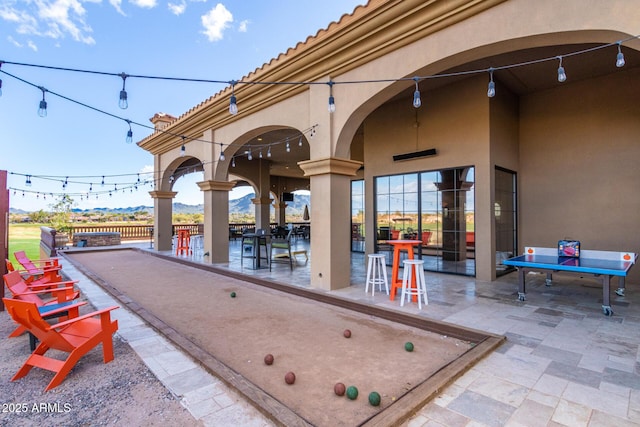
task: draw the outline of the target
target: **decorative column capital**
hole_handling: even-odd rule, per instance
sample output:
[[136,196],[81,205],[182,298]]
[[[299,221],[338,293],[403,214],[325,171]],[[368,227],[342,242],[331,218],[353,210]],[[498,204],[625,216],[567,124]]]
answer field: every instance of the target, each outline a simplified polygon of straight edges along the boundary
[[178,194],[177,192],[165,191],[150,191],[149,193],[152,198],[157,199],[172,199]]
[[318,159],[298,162],[298,164],[304,172],[305,176],[310,176],[326,174],[334,174],[351,176],[355,176],[363,163],[359,161],[355,161],[347,159],[330,157],[332,158]]
[[256,205],[259,205],[266,204],[270,205],[273,200],[269,197],[263,197],[259,198],[255,198],[251,199],[251,202]]
[[208,180],[206,181],[196,182],[201,191],[231,191],[235,185],[235,182],[223,181]]

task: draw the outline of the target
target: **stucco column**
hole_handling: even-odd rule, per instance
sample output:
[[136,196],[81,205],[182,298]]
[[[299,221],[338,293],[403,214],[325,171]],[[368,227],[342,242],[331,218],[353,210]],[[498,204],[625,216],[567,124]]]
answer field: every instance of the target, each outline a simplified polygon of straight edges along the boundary
[[149,193],[154,200],[154,233],[155,249],[158,251],[166,251],[172,249],[172,202],[177,193],[178,192],[164,191],[151,191]]
[[232,182],[208,180],[196,183],[204,194],[204,260],[213,263],[229,263],[229,193],[235,184]]
[[298,163],[305,175],[310,177],[311,215],[313,222],[311,229],[311,287],[327,290],[339,289],[350,286],[350,246],[351,242],[350,225],[350,187],[351,177],[355,176],[362,163],[346,159],[332,158],[304,161]]
[[251,200],[254,205],[255,211],[256,225],[256,229],[263,229],[269,231],[270,229],[270,208],[272,200],[268,197],[262,197],[260,198],[255,198]]
[[277,224],[282,226],[285,225],[286,218],[285,216],[287,204],[281,200],[277,200],[273,202],[273,203],[275,210],[275,216]]

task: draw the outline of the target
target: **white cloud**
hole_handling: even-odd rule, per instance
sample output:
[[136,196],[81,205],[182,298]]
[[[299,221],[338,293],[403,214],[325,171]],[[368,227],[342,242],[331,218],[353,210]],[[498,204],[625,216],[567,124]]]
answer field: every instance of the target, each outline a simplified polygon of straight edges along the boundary
[[187,5],[185,0],[183,0],[178,4],[169,2],[168,4],[168,8],[173,14],[178,16],[184,13],[186,9]]
[[126,16],[126,15],[122,9],[121,6],[122,0],[109,0],[109,3],[115,8],[117,12],[124,16]]
[[240,22],[238,29],[239,32],[247,32],[248,28],[247,28],[250,21],[248,20],[244,20]]
[[223,38],[223,31],[228,28],[231,22],[233,22],[233,15],[227,10],[223,4],[219,3],[206,14],[201,17],[202,24],[205,29],[203,32],[208,38],[212,42],[220,40]]
[[153,8],[157,6],[157,0],[129,0],[131,3],[139,7],[144,8]]
[[33,41],[29,40],[27,43],[28,47],[34,51],[36,52],[38,51],[38,47],[37,46]]
[[19,48],[23,47],[22,44],[21,44],[12,37],[10,36],[8,36],[7,39],[10,43]]
[[[92,30],[85,20],[86,12],[80,0],[34,0],[22,3],[18,2],[3,2],[0,6],[0,19],[4,20],[17,25],[16,30],[17,34],[34,35],[56,39],[63,38],[68,35],[77,41],[87,44],[96,44],[91,34]],[[94,2],[99,0],[88,0]]]

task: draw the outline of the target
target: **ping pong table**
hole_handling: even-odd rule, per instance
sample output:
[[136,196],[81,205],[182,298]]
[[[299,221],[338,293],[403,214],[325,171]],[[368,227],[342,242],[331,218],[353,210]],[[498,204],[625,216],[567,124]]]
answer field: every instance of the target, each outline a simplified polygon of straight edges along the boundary
[[625,289],[625,279],[630,269],[638,259],[638,254],[627,252],[622,252],[587,250],[582,250],[579,258],[558,256],[558,248],[525,247],[525,254],[502,261],[504,265],[512,266],[518,268],[518,300],[525,301],[525,275],[527,270],[552,270],[547,272],[546,285],[551,286],[553,271],[561,271],[585,274],[591,274],[602,279],[603,295],[602,309],[604,314],[608,316],[614,315],[610,302],[610,281],[613,276],[618,277],[618,287],[615,294],[623,297]]

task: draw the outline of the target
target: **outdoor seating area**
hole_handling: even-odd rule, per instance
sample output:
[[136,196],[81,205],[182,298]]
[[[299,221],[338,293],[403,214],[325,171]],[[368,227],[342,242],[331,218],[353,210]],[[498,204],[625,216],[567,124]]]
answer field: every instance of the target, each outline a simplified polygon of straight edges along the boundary
[[[102,343],[103,361],[107,363],[114,359],[112,337],[118,328],[118,322],[110,320],[110,312],[119,307],[115,306],[106,309],[82,314],[79,310],[89,303],[81,297],[80,292],[76,287],[77,281],[62,281],[60,274],[62,266],[57,258],[42,260],[29,259],[23,250],[13,254],[24,269],[15,269],[11,261],[5,260],[8,271],[3,277],[4,284],[10,295],[2,299],[4,307],[17,326],[7,338],[16,338],[28,333],[31,354],[10,381],[15,381],[25,376],[35,367],[56,373],[44,390],[48,391],[60,385],[82,356],[98,345]],[[59,355],[52,357],[44,356],[50,349],[69,354],[64,360],[60,360]]]

